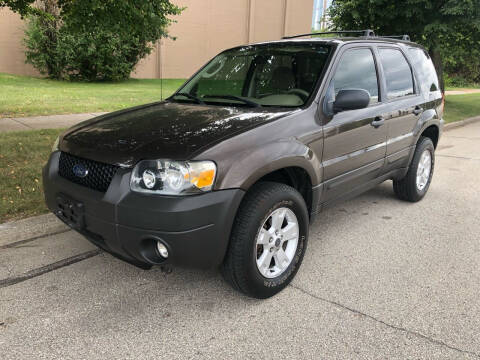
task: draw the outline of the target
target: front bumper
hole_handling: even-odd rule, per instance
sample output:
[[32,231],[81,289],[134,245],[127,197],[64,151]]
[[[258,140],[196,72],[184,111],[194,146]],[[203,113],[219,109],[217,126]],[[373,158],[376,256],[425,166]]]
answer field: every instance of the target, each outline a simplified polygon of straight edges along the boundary
[[[43,180],[46,204],[51,211],[58,214],[58,196],[66,196],[82,204],[83,226],[77,230],[93,243],[118,258],[143,268],[148,268],[156,264],[167,264],[203,268],[211,268],[220,265],[226,253],[234,217],[244,194],[242,189],[234,189],[211,192],[199,195],[179,197],[154,195],[137,193],[130,190],[130,169],[119,169],[105,194],[71,182],[58,175],[59,152],[53,152],[43,171]],[[169,250],[169,257],[165,260],[158,255],[155,245],[160,239]]]

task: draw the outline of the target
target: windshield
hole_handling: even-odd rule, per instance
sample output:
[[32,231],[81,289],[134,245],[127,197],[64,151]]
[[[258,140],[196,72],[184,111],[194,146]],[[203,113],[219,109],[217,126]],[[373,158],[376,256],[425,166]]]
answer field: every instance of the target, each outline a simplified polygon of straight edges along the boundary
[[304,105],[312,95],[327,60],[330,50],[329,45],[305,43],[307,44],[273,44],[241,47],[223,52],[210,61],[204,68],[187,82],[177,93],[172,96],[170,100],[224,105],[228,104],[237,106],[263,106],[296,107]]

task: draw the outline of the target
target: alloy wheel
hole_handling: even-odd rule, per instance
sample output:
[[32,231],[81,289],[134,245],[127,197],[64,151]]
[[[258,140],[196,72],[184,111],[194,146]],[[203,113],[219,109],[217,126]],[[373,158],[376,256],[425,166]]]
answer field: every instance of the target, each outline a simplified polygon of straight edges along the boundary
[[282,274],[289,266],[294,258],[298,244],[299,238],[299,224],[296,216],[293,211],[286,207],[282,207],[275,210],[268,215],[258,232],[256,240],[256,261],[257,267],[262,276],[269,278],[275,278]]
[[422,154],[419,161],[417,169],[416,178],[416,185],[418,190],[422,191],[427,185],[430,178],[431,169],[432,163],[432,159],[430,151],[427,148]]

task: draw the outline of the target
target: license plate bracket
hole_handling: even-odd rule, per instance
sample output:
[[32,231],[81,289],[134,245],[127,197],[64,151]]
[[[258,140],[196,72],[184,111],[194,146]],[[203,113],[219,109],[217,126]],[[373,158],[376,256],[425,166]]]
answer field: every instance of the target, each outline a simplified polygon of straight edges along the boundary
[[56,198],[56,203],[57,207],[56,212],[57,217],[58,217],[69,226],[77,230],[82,230],[85,226],[84,214],[85,212],[83,203],[76,200],[64,194],[58,194]]

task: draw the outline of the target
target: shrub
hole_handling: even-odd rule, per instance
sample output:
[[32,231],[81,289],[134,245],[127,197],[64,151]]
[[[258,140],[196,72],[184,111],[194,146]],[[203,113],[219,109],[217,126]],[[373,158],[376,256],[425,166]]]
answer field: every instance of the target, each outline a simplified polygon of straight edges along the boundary
[[476,87],[480,84],[479,83],[474,81],[475,80],[467,79],[460,75],[453,75],[445,73],[444,75],[445,85],[446,88],[461,88]]
[[41,14],[39,15],[31,16],[25,31],[24,44],[26,48],[26,62],[32,64],[41,74],[48,75],[49,77],[58,79],[61,78],[62,68],[58,54],[57,50],[58,32],[56,21],[52,18],[51,18]]
[[462,81],[463,85],[458,86],[467,86],[471,84],[480,82],[480,34],[474,25],[470,27],[463,27],[461,31],[453,32],[444,37],[441,48],[441,52],[443,57],[444,69],[457,83]]
[[[26,59],[41,72],[53,78],[88,81],[107,80],[120,80],[127,79],[139,60],[150,53],[155,42],[162,37],[168,36],[166,29],[172,21],[168,16],[181,14],[182,9],[172,4],[167,0],[64,0],[58,2],[58,15],[55,10],[30,16],[30,21],[25,33]],[[46,3],[53,0],[43,0]]]

